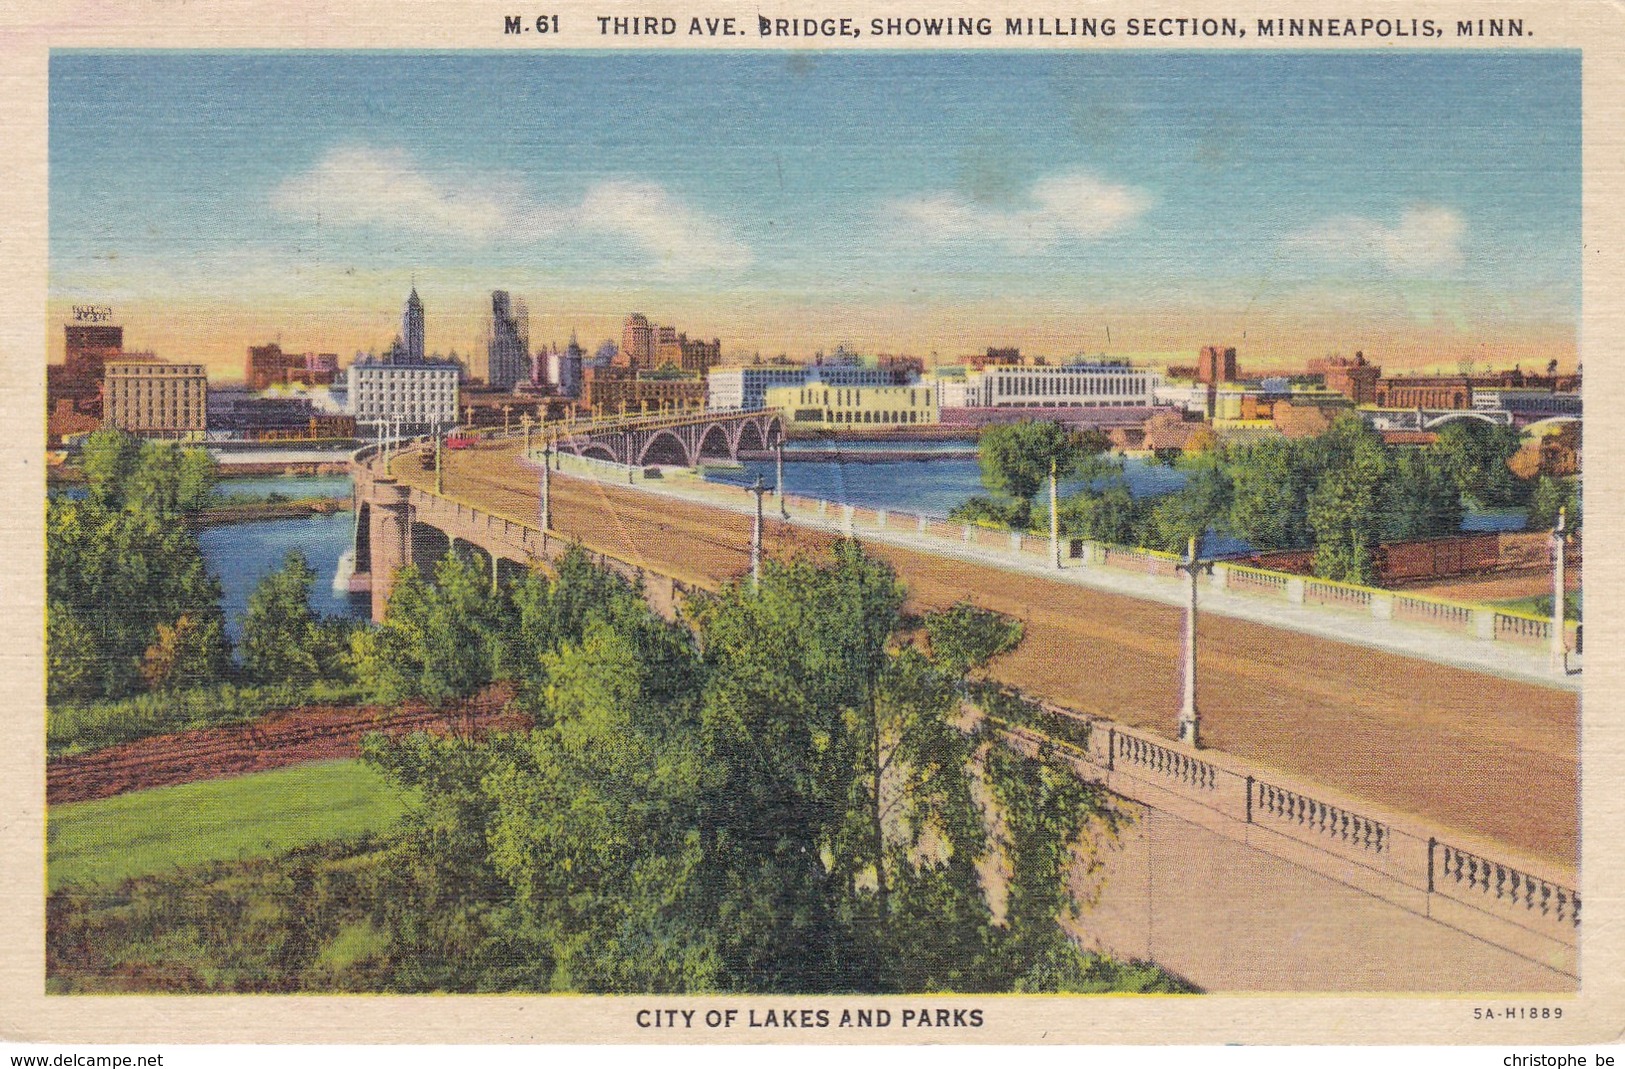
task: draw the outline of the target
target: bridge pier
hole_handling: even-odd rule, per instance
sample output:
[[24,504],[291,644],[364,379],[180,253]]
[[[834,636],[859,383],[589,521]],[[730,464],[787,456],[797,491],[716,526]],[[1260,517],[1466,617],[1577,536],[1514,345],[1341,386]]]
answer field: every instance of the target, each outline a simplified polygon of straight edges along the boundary
[[411,549],[411,527],[409,497],[409,487],[399,484],[391,477],[381,476],[372,480],[371,498],[369,512],[369,540],[370,560],[367,567],[371,575],[371,616],[374,622],[382,622],[398,570],[408,562]]

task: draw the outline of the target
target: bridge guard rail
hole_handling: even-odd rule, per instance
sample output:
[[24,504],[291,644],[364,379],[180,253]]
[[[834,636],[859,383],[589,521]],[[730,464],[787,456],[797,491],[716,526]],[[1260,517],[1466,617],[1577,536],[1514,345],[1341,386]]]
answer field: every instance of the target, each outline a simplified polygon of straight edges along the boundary
[[1330,801],[1227,755],[1195,750],[1108,719],[1003,690],[1002,709],[1013,698],[1028,709],[1019,722],[982,708],[1010,746],[1032,756],[1045,754],[1118,795],[1180,817],[1465,932],[1576,978],[1581,899],[1567,878],[1531,871],[1458,845],[1434,829],[1401,826],[1402,818],[1373,816],[1342,800]]

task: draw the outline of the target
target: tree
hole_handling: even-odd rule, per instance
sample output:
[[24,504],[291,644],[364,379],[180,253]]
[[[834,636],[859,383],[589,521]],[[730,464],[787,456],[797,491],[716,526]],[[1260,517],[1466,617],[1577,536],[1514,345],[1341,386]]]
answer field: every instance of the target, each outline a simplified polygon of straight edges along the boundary
[[1312,539],[1306,516],[1309,479],[1289,440],[1275,438],[1227,454],[1233,494],[1228,517],[1228,528],[1257,549],[1292,548],[1309,544]]
[[94,431],[86,440],[81,453],[80,461],[92,498],[109,507],[122,508],[126,483],[139,465],[140,440],[110,425]]
[[1459,532],[1464,511],[1456,484],[1425,451],[1405,450],[1394,456],[1390,475],[1384,481],[1381,497],[1380,539],[1385,542],[1441,537]]
[[1524,490],[1507,465],[1520,446],[1521,437],[1518,431],[1473,418],[1450,420],[1440,428],[1435,442],[1426,447],[1427,454],[1454,483],[1459,494],[1471,507],[1484,508],[1517,504]]
[[1108,471],[1098,457],[1107,445],[1100,432],[1071,433],[1056,422],[1022,420],[1014,423],[992,425],[982,430],[979,449],[983,484],[992,491],[1030,503],[1049,477],[1052,461],[1059,477],[1096,478]]
[[954,679],[963,679],[995,658],[1013,650],[1022,640],[1025,625],[1014,618],[961,601],[942,612],[928,613],[924,619],[932,662]]
[[249,595],[239,649],[247,677],[260,683],[285,682],[300,684],[319,678],[324,674],[325,657],[334,651],[325,650],[321,628],[309,605],[309,592],[316,576],[299,550],[289,551],[281,568],[265,576]]
[[1324,473],[1308,500],[1308,522],[1315,539],[1314,574],[1322,578],[1367,585],[1376,578],[1375,552],[1380,540],[1382,518],[1378,506],[1380,485],[1388,469],[1386,454],[1374,439],[1362,438],[1353,447],[1348,461]]
[[154,642],[145,651],[139,670],[142,679],[151,690],[171,690],[196,687],[215,682],[223,676],[229,652],[221,621],[217,618],[199,621],[184,613],[172,624],[158,623]]
[[1188,472],[1186,484],[1180,489],[1157,500],[1152,506],[1137,539],[1140,545],[1168,552],[1185,553],[1190,537],[1202,537],[1208,530],[1225,524],[1231,511],[1232,491],[1229,472],[1218,453],[1183,457],[1179,465]]
[[[175,629],[181,616],[189,616],[195,641],[217,642],[226,650],[220,584],[209,572],[196,538],[185,526],[168,522],[145,510],[112,508],[95,496],[83,501],[52,499],[46,507],[47,604],[59,612],[55,641],[82,648],[78,656],[96,679],[93,687],[80,675],[71,689],[82,693],[87,686],[99,697],[120,697],[144,685],[139,669],[149,649],[159,641],[159,624]],[[66,666],[60,648],[55,656],[60,670]]]
[[1580,527],[1579,497],[1575,481],[1543,475],[1536,480],[1526,520],[1526,530],[1541,530],[1555,527],[1560,509],[1566,510],[1566,528],[1572,531]]

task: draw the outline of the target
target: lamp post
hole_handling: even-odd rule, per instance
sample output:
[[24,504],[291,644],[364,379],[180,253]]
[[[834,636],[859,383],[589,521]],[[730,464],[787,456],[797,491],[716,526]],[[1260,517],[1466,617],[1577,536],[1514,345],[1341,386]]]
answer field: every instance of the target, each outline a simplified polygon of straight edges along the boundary
[[434,427],[435,492],[437,496],[443,496],[444,491],[443,486],[442,440],[438,424]]
[[1053,565],[1057,570],[1061,567],[1061,558],[1059,536],[1057,497],[1057,460],[1052,457],[1050,462],[1049,481],[1049,498],[1051,557]]
[[775,493],[779,504],[782,519],[788,519],[787,503],[784,490],[784,445],[782,436],[775,441],[776,477]]
[[1200,722],[1196,698],[1197,676],[1197,589],[1199,572],[1212,570],[1212,562],[1201,562],[1198,556],[1199,535],[1190,537],[1188,558],[1177,567],[1188,574],[1189,581],[1188,598],[1186,610],[1184,645],[1184,675],[1183,700],[1178,726],[1178,736],[1180,741],[1194,748],[1200,748]]
[[510,416],[512,407],[511,404],[504,404],[502,407],[504,418],[503,429],[505,438],[510,430]]
[[526,412],[521,414],[521,420],[524,436],[524,448],[523,455],[528,459],[531,447],[531,428],[534,421],[530,413]]
[[752,590],[759,590],[761,565],[761,549],[763,526],[763,510],[762,499],[766,489],[760,475],[750,490],[755,496],[755,505],[750,552]]
[[1560,508],[1550,539],[1553,562],[1553,604],[1550,646],[1550,664],[1553,671],[1562,674],[1567,673],[1567,654],[1565,638],[1565,615],[1566,601],[1565,580],[1566,508]]
[[544,436],[543,449],[544,464],[542,469],[540,502],[541,514],[541,528],[545,532],[551,529],[550,486],[551,481],[552,447],[551,440]]

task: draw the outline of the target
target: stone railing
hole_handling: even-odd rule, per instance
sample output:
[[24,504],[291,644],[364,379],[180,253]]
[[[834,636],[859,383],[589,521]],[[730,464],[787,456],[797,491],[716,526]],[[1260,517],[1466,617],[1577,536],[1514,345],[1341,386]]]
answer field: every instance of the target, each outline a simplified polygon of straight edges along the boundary
[[[1190,749],[1105,718],[1008,693],[1033,713],[1019,723],[989,713],[988,718],[1010,746],[1034,756],[1046,753],[1122,797],[1195,821],[1208,829],[1293,862],[1576,977],[1580,900],[1573,877],[1535,871],[1534,863],[1513,864],[1466,848],[1404,816],[1376,816],[1345,800],[1320,797],[1316,788],[1286,783],[1229,755]],[[1078,725],[1082,730],[1056,731],[1055,719]]]

